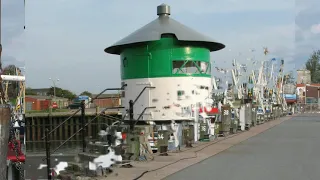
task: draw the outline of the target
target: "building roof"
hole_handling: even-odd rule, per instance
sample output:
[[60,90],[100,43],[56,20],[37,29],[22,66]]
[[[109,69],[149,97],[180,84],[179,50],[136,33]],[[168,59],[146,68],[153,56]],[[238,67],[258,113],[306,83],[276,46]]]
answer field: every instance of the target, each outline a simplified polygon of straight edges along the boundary
[[[26,97],[33,98],[39,100],[46,100],[54,98],[51,96],[46,96],[32,95],[26,95]],[[60,101],[69,100],[67,98],[55,97],[54,100],[62,100]]]
[[200,43],[211,51],[217,51],[225,48],[225,45],[214,40],[188,27],[169,17],[170,13],[170,6],[163,4],[157,7],[159,17],[153,21],[139,29],[123,39],[117,42],[111,46],[106,48],[105,51],[106,53],[115,54],[119,55],[124,48],[137,43],[145,42],[156,41],[161,39],[161,35],[166,34],[174,34],[179,41],[187,42],[191,45],[196,43],[198,44]]
[[[121,94],[113,93],[115,94],[102,94],[96,99],[101,99],[114,98],[118,98],[120,96],[121,98]],[[99,94],[92,94],[92,98],[94,98]]]
[[50,88],[36,88],[38,89],[31,88],[32,91],[38,91],[38,92],[40,91],[45,92],[43,91],[47,92],[45,91],[50,91]]

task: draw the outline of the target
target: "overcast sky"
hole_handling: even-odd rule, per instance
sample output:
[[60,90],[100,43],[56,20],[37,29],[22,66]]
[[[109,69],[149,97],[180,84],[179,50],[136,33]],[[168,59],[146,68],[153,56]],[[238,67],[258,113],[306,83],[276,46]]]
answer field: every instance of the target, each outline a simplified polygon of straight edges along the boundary
[[[275,57],[284,58],[286,62],[286,71],[302,65],[309,55],[312,48],[317,49],[316,40],[318,36],[319,26],[313,26],[320,22],[310,20],[317,20],[320,12],[313,8],[320,6],[304,0],[297,10],[295,0],[270,0],[266,1],[254,0],[200,0],[187,2],[180,0],[163,1],[155,0],[138,0],[134,1],[114,0],[27,0],[26,10],[25,51],[21,53],[18,48],[23,43],[7,40],[7,44],[11,42],[11,55],[16,60],[26,61],[28,87],[41,88],[52,86],[48,78],[60,79],[58,86],[69,89],[77,93],[87,90],[96,93],[105,88],[120,86],[120,64],[118,56],[105,54],[103,50],[132,32],[156,18],[156,6],[165,3],[171,5],[171,17],[186,25],[223,43],[228,47],[224,50],[212,53],[211,57],[219,67],[227,67],[231,65],[232,59],[236,58],[243,63],[248,58],[254,56],[258,59],[263,59],[263,47],[268,47],[270,51],[269,58]],[[11,4],[6,11],[11,13],[2,18],[8,22],[20,22],[18,14],[21,12],[19,4],[23,5],[23,0],[3,0]],[[21,36],[21,31],[11,29],[12,38]],[[299,10],[300,12],[295,25],[295,16]],[[250,49],[256,49],[255,53],[250,52]],[[12,29],[13,25],[8,24]]]
[[295,61],[298,62],[304,62],[313,51],[316,50],[320,49],[320,13],[320,1],[318,0],[297,0],[296,3],[296,26],[295,30],[296,34],[295,45],[295,53],[296,51],[295,57]]
[[13,64],[22,68],[25,64],[24,51],[25,44],[25,40],[23,30],[25,14],[24,9],[24,5],[23,0],[2,0],[2,6],[1,29],[2,33],[1,36],[2,40],[1,41],[3,48],[2,56],[3,66]]

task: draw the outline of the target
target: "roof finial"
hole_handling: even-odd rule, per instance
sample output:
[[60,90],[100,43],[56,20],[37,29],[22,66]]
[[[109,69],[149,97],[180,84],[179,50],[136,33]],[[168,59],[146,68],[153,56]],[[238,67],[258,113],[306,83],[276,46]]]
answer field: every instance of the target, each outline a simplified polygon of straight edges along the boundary
[[165,4],[160,4],[162,5],[157,6],[157,15],[162,16],[169,16],[170,14],[170,6],[169,6]]

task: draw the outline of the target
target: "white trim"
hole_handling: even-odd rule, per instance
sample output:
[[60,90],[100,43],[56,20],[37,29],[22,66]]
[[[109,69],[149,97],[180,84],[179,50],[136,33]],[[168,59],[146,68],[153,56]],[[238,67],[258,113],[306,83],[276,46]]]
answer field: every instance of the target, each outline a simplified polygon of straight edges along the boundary
[[2,80],[9,81],[15,81],[24,82],[25,80],[25,76],[20,76],[6,75],[1,75]]

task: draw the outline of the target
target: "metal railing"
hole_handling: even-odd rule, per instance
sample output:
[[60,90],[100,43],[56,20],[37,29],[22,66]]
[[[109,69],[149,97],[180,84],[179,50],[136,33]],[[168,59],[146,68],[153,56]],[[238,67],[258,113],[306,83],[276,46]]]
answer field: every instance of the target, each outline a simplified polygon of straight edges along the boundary
[[295,108],[295,112],[302,113],[316,113],[320,112],[320,102],[319,104],[317,103],[298,103],[292,108]]
[[[51,161],[50,156],[54,153],[65,144],[69,141],[77,134],[82,131],[82,142],[83,150],[84,152],[86,148],[85,135],[84,127],[85,128],[91,123],[99,117],[102,116],[107,116],[103,114],[105,113],[104,112],[109,109],[116,109],[125,108],[123,107],[109,107],[104,109],[93,118],[86,123],[85,122],[85,105],[84,101],[82,101],[81,108],[79,109],[69,117],[53,129],[50,132],[47,128],[45,131],[45,136],[41,139],[45,140],[46,156],[47,157],[42,160],[47,160],[47,168],[48,180],[52,179],[51,165]],[[54,132],[60,127],[67,122],[80,111],[81,111],[81,117],[82,125],[80,129],[69,137],[69,138],[64,141],[56,148],[52,151],[50,149],[50,138],[49,140],[50,135]],[[156,108],[154,107],[148,107],[144,108],[144,109],[137,119],[138,120],[134,120],[133,113],[133,107],[134,105],[141,96],[146,89],[153,89],[156,87],[149,86],[145,86],[138,95],[133,102],[133,100],[129,100],[129,108],[126,112],[121,119],[116,118],[112,118],[118,120],[118,127],[121,125],[127,115],[129,114],[130,124],[130,130],[132,127],[132,131],[137,122],[139,121],[146,110],[149,109]],[[91,101],[91,102],[96,99],[106,91],[111,90],[124,90],[124,89],[127,85],[128,84],[124,84],[121,88],[110,88],[106,89],[100,93],[94,98]]]
[[[82,142],[83,152],[84,152],[86,147],[85,136],[85,129],[88,125],[99,117],[106,111],[110,109],[116,109],[125,108],[123,107],[109,107],[104,109],[88,122],[86,124],[85,121],[85,107],[86,105],[84,101],[81,102],[81,107],[76,111],[69,117],[67,118],[57,126],[50,131],[47,128],[45,131],[45,136],[41,140],[45,140],[46,158],[42,159],[47,161],[47,174],[48,180],[52,180],[51,163],[51,154],[55,153],[55,152],[70,140],[77,134],[82,131]],[[50,149],[50,135],[67,122],[78,113],[80,112],[81,110],[81,128],[67,139],[64,141],[56,148],[52,151]],[[112,90],[124,90],[124,89],[127,85],[128,84],[124,84],[121,88],[108,88],[104,90],[92,99],[91,102],[96,99],[104,93],[104,92]]]

